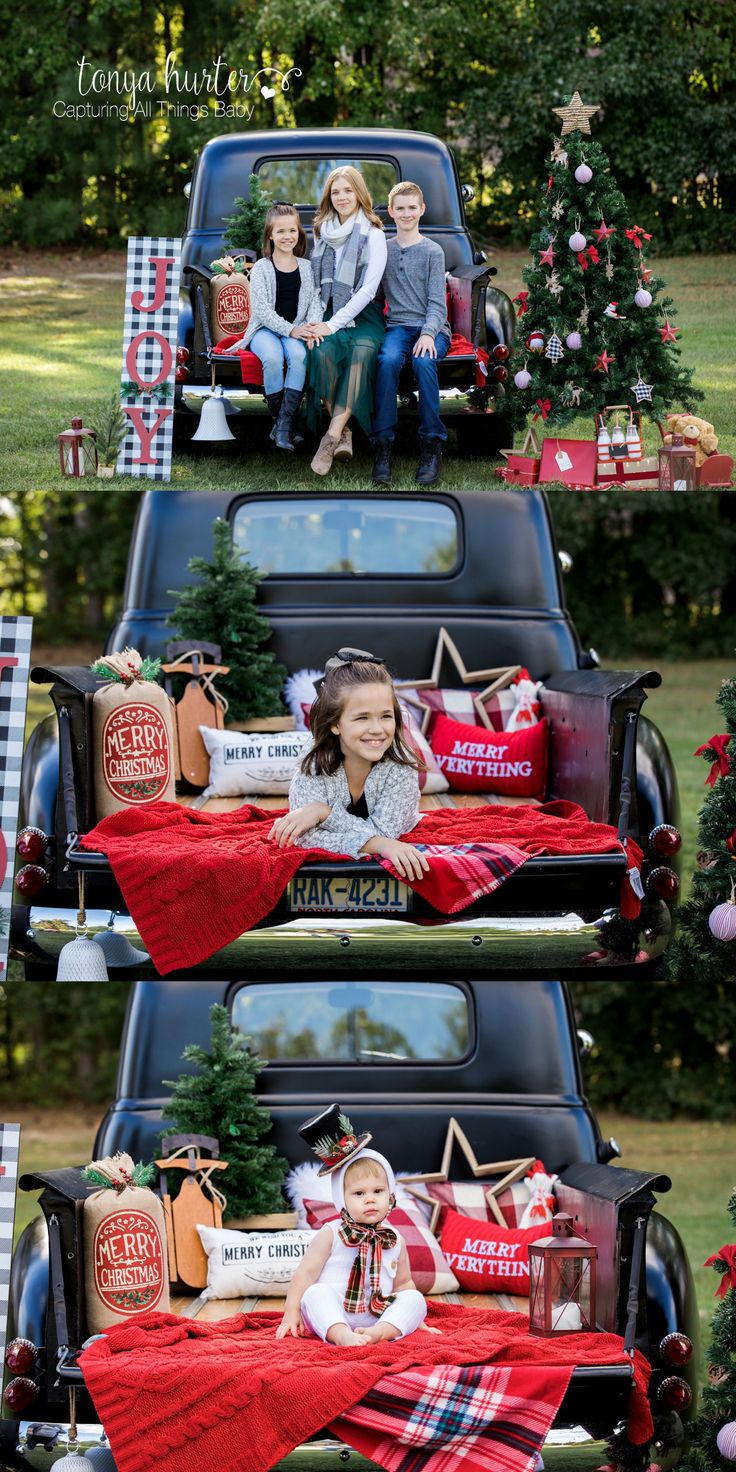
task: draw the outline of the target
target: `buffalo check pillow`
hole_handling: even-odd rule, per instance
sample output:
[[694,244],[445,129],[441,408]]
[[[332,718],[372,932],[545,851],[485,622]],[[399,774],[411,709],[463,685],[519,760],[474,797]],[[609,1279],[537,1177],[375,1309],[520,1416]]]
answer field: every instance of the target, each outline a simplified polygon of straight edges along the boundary
[[[389,1225],[393,1225],[401,1233],[406,1245],[411,1275],[417,1290],[425,1295],[450,1293],[457,1291],[459,1285],[456,1277],[449,1267],[439,1243],[429,1230],[419,1208],[405,1204],[392,1209],[387,1219]],[[339,1215],[333,1203],[305,1200],[308,1223],[315,1228],[319,1228]]]
[[[420,1199],[424,1197],[441,1204],[435,1230],[439,1236],[446,1215],[449,1208],[472,1219],[490,1222],[497,1220],[488,1202],[488,1185],[480,1181],[448,1182],[423,1182],[406,1187]],[[517,1227],[532,1194],[526,1180],[520,1180],[507,1187],[494,1198],[507,1226]]]

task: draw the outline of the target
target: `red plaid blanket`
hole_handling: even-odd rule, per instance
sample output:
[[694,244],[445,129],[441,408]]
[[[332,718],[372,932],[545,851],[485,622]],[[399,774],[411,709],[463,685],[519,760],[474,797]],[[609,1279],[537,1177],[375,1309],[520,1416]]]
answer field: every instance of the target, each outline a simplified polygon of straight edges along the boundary
[[[559,1341],[529,1337],[526,1316],[433,1303],[427,1320],[442,1333],[417,1332],[402,1340],[340,1349],[314,1338],[274,1340],[279,1313],[243,1314],[221,1322],[205,1323],[158,1312],[140,1314],[94,1341],[79,1359],[85,1382],[108,1436],[119,1472],[199,1472],[206,1466],[221,1472],[263,1472],[304,1440],[370,1397],[368,1417],[380,1412],[379,1440],[384,1441],[388,1397],[397,1385],[398,1407],[392,1432],[416,1440],[455,1443],[457,1456],[462,1452],[457,1426],[464,1421],[469,1439],[481,1439],[482,1401],[493,1394],[490,1380],[459,1377],[456,1390],[442,1370],[492,1365],[501,1371],[524,1371],[496,1382],[495,1420],[499,1444],[503,1425],[527,1402],[546,1401],[546,1408],[532,1410],[517,1439],[520,1449],[527,1434],[532,1448],[559,1405],[573,1365],[629,1364],[621,1338],[606,1333],[570,1335]],[[636,1351],[628,1430],[635,1443],[649,1441],[653,1430],[646,1390],[650,1367]],[[424,1370],[422,1410],[408,1414],[406,1372]],[[351,1426],[346,1439],[371,1435],[371,1426]],[[554,1385],[549,1373],[552,1368],[563,1371]],[[371,1395],[381,1382],[381,1406]]]
[[[163,801],[139,811],[125,810],[106,818],[80,839],[81,847],[106,853],[132,916],[160,974],[193,967],[258,923],[273,909],[296,870],[311,859],[335,861],[336,855],[293,847],[281,849],[267,837],[277,813],[246,805],[230,813],[205,813]],[[425,813],[418,827],[404,837],[427,848],[431,872],[411,885],[441,913],[454,913],[481,896],[491,893],[532,855],[620,852],[621,845],[612,826],[590,822],[579,805],[560,801],[532,807],[487,806]],[[628,848],[632,862],[641,862],[641,852],[631,840]]]

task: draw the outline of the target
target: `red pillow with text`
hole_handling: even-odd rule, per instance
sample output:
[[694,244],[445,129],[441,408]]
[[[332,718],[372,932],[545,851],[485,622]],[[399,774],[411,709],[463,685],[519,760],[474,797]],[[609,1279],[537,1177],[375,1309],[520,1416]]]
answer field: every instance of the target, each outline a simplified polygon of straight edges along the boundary
[[462,792],[486,792],[519,797],[545,798],[547,775],[548,722],[545,718],[527,729],[512,733],[495,732],[478,725],[466,725],[438,714],[431,729],[430,744],[441,770],[449,781],[451,790]]
[[[457,1292],[458,1281],[449,1266],[437,1240],[429,1230],[418,1206],[416,1210],[406,1203],[394,1208],[387,1218],[388,1224],[395,1226],[402,1236],[406,1245],[411,1276],[418,1291],[426,1295]],[[333,1203],[306,1199],[304,1203],[308,1224],[314,1228],[319,1228],[340,1215]]]
[[549,1223],[542,1223],[530,1228],[504,1228],[499,1225],[462,1216],[452,1210],[448,1210],[441,1233],[441,1247],[462,1288],[476,1292],[503,1292],[514,1295],[529,1295],[528,1245],[550,1234]]

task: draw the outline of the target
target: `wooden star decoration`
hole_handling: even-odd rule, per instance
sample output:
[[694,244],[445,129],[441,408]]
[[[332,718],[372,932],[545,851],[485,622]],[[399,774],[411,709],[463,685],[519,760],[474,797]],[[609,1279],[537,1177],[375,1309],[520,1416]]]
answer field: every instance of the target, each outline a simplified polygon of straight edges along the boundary
[[421,1183],[436,1183],[448,1181],[454,1146],[457,1142],[475,1179],[496,1176],[500,1177],[485,1193],[488,1204],[498,1224],[505,1226],[505,1221],[496,1200],[501,1191],[529,1173],[536,1157],[521,1158],[480,1165],[465,1133],[455,1118],[450,1117],[439,1170],[401,1178],[401,1182],[416,1198],[434,1207],[429,1225],[430,1231],[434,1231],[442,1204],[421,1190]]
[[597,360],[594,366],[594,370],[608,374],[610,364],[616,361],[615,356],[609,355],[607,349],[604,348],[603,352],[597,356]]
[[561,138],[576,130],[589,135],[591,131],[589,118],[599,111],[600,105],[585,106],[577,90],[568,104],[559,108],[552,109],[553,113],[562,119]]
[[[472,700],[480,723],[492,730],[492,723],[485,709],[484,702],[493,694],[511,684],[520,671],[521,665],[496,667],[478,671],[467,671],[456,645],[445,628],[440,627],[433,660],[431,676],[427,679],[394,681],[394,687],[398,692],[438,689],[444,654],[448,656],[454,665],[463,685],[472,685],[484,680],[491,681]],[[426,733],[432,711],[419,700],[404,693],[403,698],[422,712],[421,731]]]
[[675,328],[666,319],[664,326],[659,329],[661,337],[662,343],[666,344],[670,342],[676,342],[679,330]]

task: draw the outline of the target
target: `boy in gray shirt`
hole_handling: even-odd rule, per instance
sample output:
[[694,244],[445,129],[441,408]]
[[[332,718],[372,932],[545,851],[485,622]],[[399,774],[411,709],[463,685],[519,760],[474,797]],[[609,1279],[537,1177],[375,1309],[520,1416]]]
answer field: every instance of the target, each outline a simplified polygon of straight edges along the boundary
[[391,481],[391,451],[397,419],[397,385],[403,365],[411,358],[419,399],[420,460],[415,480],[424,485],[435,483],[440,475],[442,446],[447,434],[441,419],[437,364],[448,353],[451,331],[446,312],[445,263],[442,248],[419,232],[419,223],[426,208],[419,185],[406,181],[393,187],[388,196],[388,212],[396,225],[396,237],[388,242],[388,259],[382,283],[388,303],[385,338],[378,357],[372,436],[375,452],[372,480],[384,486]]

